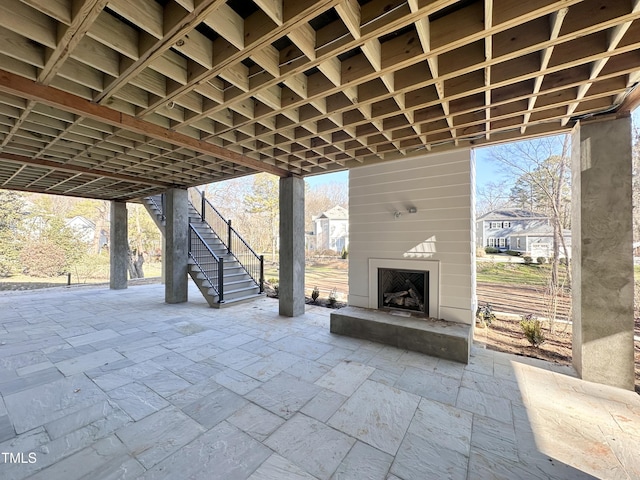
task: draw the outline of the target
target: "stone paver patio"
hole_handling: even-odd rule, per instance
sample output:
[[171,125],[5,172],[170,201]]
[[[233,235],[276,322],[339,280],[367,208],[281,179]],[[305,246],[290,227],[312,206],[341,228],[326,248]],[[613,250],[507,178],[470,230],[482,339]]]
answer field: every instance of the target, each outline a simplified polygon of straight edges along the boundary
[[144,285],[117,292],[99,288],[60,289],[0,295],[0,479],[240,479],[262,480],[311,479],[503,479],[640,478],[640,398],[637,394],[580,381],[570,368],[484,350],[476,344],[469,366],[377,344],[329,334],[329,310],[309,306],[304,317],[290,319],[278,316],[277,302],[269,298],[223,310],[210,309],[194,287],[186,304],[166,305],[162,285]]

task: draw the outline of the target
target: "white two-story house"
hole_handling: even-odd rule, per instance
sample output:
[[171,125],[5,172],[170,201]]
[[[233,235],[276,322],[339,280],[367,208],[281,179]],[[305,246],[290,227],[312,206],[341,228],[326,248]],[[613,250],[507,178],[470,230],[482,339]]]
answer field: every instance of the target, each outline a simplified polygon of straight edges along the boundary
[[348,210],[338,205],[328,210],[313,218],[314,226],[313,236],[315,240],[312,244],[315,250],[332,250],[340,253],[344,248],[348,248],[349,240],[349,217]]

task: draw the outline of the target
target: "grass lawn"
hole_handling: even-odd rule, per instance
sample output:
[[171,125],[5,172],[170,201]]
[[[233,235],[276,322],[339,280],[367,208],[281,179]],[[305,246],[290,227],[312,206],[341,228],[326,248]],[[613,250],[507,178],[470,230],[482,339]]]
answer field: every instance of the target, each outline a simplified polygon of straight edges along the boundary
[[[477,282],[503,284],[514,284],[534,286],[541,286],[546,285],[550,277],[551,271],[551,264],[545,264],[541,265],[537,264],[526,265],[521,263],[491,262],[476,262]],[[560,266],[559,274],[562,281],[565,275],[564,267]]]
[[[67,274],[51,277],[39,277],[21,274],[14,274],[8,277],[0,277],[0,290],[29,290],[33,289],[67,285],[68,279]],[[105,283],[109,281],[109,265],[107,260],[107,263],[96,263],[88,267],[76,269],[71,268],[71,285]],[[150,263],[148,262],[143,265],[145,278],[159,277],[161,274],[161,263],[157,262]]]

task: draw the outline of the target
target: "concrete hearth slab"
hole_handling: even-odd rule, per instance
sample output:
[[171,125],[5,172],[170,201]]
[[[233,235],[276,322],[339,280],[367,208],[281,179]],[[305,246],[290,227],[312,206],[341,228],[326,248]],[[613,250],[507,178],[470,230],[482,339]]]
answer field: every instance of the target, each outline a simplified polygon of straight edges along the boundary
[[356,307],[345,307],[336,312],[331,313],[330,324],[330,332],[334,333],[368,340],[467,364],[469,362],[470,348],[472,340],[472,327],[468,325],[440,320],[398,316],[386,312]]

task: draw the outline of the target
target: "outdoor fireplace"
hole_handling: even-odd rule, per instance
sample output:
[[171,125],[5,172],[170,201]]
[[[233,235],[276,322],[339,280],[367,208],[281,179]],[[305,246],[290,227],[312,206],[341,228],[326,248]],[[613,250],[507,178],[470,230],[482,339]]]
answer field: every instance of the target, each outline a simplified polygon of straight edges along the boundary
[[[368,308],[383,310],[403,310],[408,313],[421,313],[429,317],[440,318],[440,262],[435,260],[382,259],[370,258],[368,268],[369,287],[368,292]],[[387,301],[390,305],[385,304],[385,293],[393,295],[387,295]],[[418,302],[418,308],[413,304]],[[407,298],[411,298],[407,303]]]
[[429,272],[425,271],[385,268],[378,268],[378,309],[397,309],[426,314],[428,315],[429,297]]

